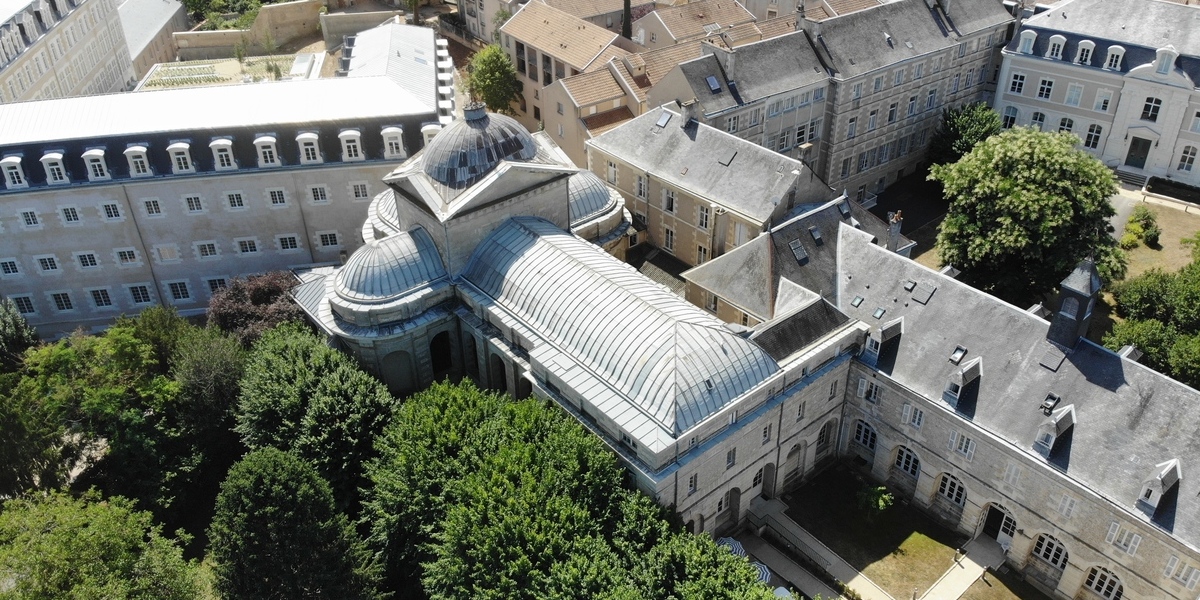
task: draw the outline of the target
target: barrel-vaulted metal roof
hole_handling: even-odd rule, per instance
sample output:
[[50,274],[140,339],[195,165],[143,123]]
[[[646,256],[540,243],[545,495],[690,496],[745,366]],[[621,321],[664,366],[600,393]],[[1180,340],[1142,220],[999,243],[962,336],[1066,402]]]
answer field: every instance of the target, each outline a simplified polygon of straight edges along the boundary
[[369,241],[353,253],[344,266],[338,270],[335,283],[335,290],[338,296],[349,301],[366,304],[380,303],[392,300],[417,287],[446,276],[441,259],[432,239],[424,228],[418,226],[407,232],[401,232],[376,241]]
[[588,170],[582,170],[568,178],[569,217],[572,227],[581,224],[591,218],[612,209],[618,203],[619,193],[610,189],[600,177]]
[[674,435],[690,428],[769,377],[780,368],[762,348],[730,332],[722,323],[595,247],[539,218],[519,217],[508,220],[477,247],[462,277],[609,385],[654,422]]

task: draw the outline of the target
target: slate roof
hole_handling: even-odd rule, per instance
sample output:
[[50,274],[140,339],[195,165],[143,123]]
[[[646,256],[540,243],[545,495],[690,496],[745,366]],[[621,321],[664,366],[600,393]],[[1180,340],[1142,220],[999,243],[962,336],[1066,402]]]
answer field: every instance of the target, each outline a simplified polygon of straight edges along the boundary
[[[1157,464],[1179,457],[1185,470],[1200,463],[1200,412],[1196,411],[1200,393],[1084,339],[1065,357],[1045,340],[1050,324],[1040,318],[868,242],[870,235],[844,226],[839,233],[839,308],[849,316],[877,327],[901,317],[905,325],[894,348],[880,356],[878,370],[903,386],[928,398],[940,399],[948,380],[961,368],[948,360],[957,345],[967,348],[964,362],[982,358],[977,390],[960,398],[956,408],[942,401],[942,407],[988,431],[1036,461],[1044,461],[1129,511],[1129,518],[1148,521],[1195,546],[1200,544],[1200,477],[1183,477],[1176,498],[1165,497],[1152,518],[1134,507],[1142,486]],[[1038,408],[1049,392],[1061,396],[1060,407],[1074,404],[1077,419],[1067,439],[1060,439],[1048,459],[1031,449],[1038,429],[1047,417]],[[848,300],[859,295],[865,300],[856,308]],[[887,310],[880,319],[872,317],[880,306]],[[904,289],[909,282],[917,283],[913,292]]]
[[[1044,56],[1048,49],[1049,37],[1057,33],[1067,38],[1062,56],[1074,59],[1080,41],[1091,39],[1096,45],[1089,67],[1099,69],[1104,66],[1108,45],[1119,44],[1126,50],[1120,69],[1122,73],[1155,60],[1157,48],[1170,44],[1181,54],[1176,63],[1195,82],[1200,81],[1200,8],[1162,0],[1126,0],[1122,2],[1108,2],[1101,0],[1073,0],[1058,5],[1052,10],[1035,15],[1023,22],[1022,29],[1031,29],[1039,32],[1031,52],[1035,56]],[[1015,35],[1005,50],[1016,53],[1020,44],[1020,35]],[[1129,14],[1138,14],[1138,19],[1128,19]]]
[[[635,167],[692,194],[709,199],[754,221],[768,222],[780,203],[786,203],[788,191],[798,181],[797,202],[825,201],[832,193],[819,179],[809,177],[802,163],[712,127],[695,123],[683,128],[684,121],[678,113],[659,107],[650,110],[635,119],[590,140],[588,144],[628,162]],[[656,123],[664,112],[671,114],[669,122],[660,128]]]
[[[824,20],[814,42],[817,51],[839,79],[847,79],[909,59],[957,45],[961,36],[1013,20],[999,0],[954,0],[951,11],[952,22],[943,21],[940,13],[929,8],[923,0],[895,0],[895,1]],[[893,38],[887,42],[887,34]]]
[[[871,234],[879,245],[886,244],[888,227],[886,223],[856,203],[841,197],[805,212],[774,227],[765,234],[683,274],[685,279],[761,319],[774,318],[782,281],[786,280],[801,286],[830,301],[837,302],[837,258],[839,239],[837,233],[842,222]],[[810,228],[816,228],[822,243],[817,242]],[[802,259],[798,259],[793,243],[798,245]],[[902,238],[899,247],[907,245],[909,240]]]
[[588,66],[617,38],[618,34],[540,2],[527,2],[500,29],[507,34],[580,70]]
[[[710,115],[738,106],[755,102],[761,99],[826,81],[827,77],[816,55],[802,31],[788,34],[727,50],[710,46],[706,48],[708,55],[682,63],[679,67],[706,113]],[[716,76],[721,90],[714,94],[706,81],[708,76]],[[728,60],[720,58],[732,54],[732,68],[726,69],[721,66]],[[730,92],[728,81],[735,81],[737,93]]]
[[136,58],[183,7],[179,0],[126,0],[118,6],[118,13],[130,56]]
[[380,240],[371,240],[355,251],[342,268],[336,272],[335,290],[339,297],[361,304],[369,304],[385,302],[396,298],[413,289],[446,276],[440,255],[426,230],[419,226],[410,231],[398,233]]
[[[461,277],[520,319],[561,352],[608,384],[608,390],[590,390],[585,398],[596,406],[609,404],[602,412],[627,431],[640,432],[647,427],[674,435],[695,425],[778,371],[778,365],[764,350],[729,331],[720,321],[650,281],[600,249],[540,218],[516,217],[505,222],[477,247]],[[641,437],[661,437],[648,432]]]
[[755,331],[750,339],[759,345],[777,361],[782,362],[789,356],[805,348],[825,335],[849,322],[849,318],[826,300],[816,298],[813,302],[789,315],[773,320]]
[[651,18],[654,14],[662,22],[673,39],[678,40],[706,35],[705,26],[716,24],[725,29],[755,20],[755,16],[734,0],[699,0],[676,6],[658,8],[652,14],[642,18]]

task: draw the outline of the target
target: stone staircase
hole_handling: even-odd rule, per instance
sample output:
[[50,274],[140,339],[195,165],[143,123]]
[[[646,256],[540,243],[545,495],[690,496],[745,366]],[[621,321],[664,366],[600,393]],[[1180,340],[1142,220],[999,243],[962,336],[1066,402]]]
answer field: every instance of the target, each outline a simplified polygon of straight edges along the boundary
[[1147,177],[1138,173],[1116,169],[1115,172],[1118,180],[1124,184],[1140,189],[1146,184]]

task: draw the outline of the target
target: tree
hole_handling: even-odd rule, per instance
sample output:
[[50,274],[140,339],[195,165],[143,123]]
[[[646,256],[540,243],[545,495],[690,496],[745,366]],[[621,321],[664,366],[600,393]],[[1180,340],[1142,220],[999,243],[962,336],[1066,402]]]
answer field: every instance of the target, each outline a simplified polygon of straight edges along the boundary
[[1144,354],[1140,362],[1151,368],[1164,373],[1170,374],[1169,353],[1178,336],[1174,328],[1156,319],[1139,320],[1133,319],[1115,322],[1112,330],[1103,337],[1103,345],[1117,352],[1126,345],[1134,346]]
[[34,488],[49,489],[57,488],[65,479],[69,468],[75,458],[74,448],[64,442],[65,429],[57,415],[47,410],[38,398],[30,398],[22,394],[0,395],[0,497],[12,497]]
[[632,39],[632,11],[631,0],[624,0],[623,4],[621,36],[627,39]]
[[512,13],[502,8],[497,11],[494,16],[492,21],[493,29],[493,43],[499,44],[501,40],[501,35],[500,28],[512,17]]
[[931,139],[928,156],[932,164],[947,164],[956,162],[982,141],[1000,132],[1002,127],[999,115],[984,103],[978,102],[955,108],[947,108],[943,110],[941,123]]
[[868,521],[874,520],[881,514],[892,506],[894,499],[893,495],[889,493],[886,486],[866,486],[858,491],[856,500],[860,508],[866,513]]
[[264,332],[286,322],[303,320],[304,313],[291,299],[288,292],[298,283],[290,272],[277,271],[262,275],[233,279],[227,287],[214,293],[210,301],[207,314],[209,324],[237,337],[246,347],[250,347]]
[[1108,199],[1117,191],[1114,175],[1098,160],[1075,147],[1079,139],[1067,133],[1048,133],[1018,127],[985,140],[955,164],[932,166],[929,178],[940,182],[951,205],[937,235],[937,249],[942,262],[963,270],[964,281],[1016,303],[1025,303],[1038,294],[1049,292],[1085,257],[1092,256],[1102,263],[1116,249],[1106,220],[1115,213]]
[[13,301],[7,298],[0,298],[0,373],[13,371],[20,365],[21,357],[25,351],[37,343],[37,335],[35,330],[30,326]]
[[421,17],[419,10],[421,4],[421,0],[406,0],[406,5],[411,15],[411,24],[417,26],[421,25]]
[[467,85],[471,99],[484,102],[490,111],[504,113],[512,113],[511,104],[518,96],[521,90],[521,84],[511,60],[499,45],[491,44],[472,57],[468,70]]
[[149,513],[134,510],[131,502],[121,497],[102,498],[94,492],[76,500],[59,491],[33,499],[8,500],[0,513],[0,573],[4,574],[5,586],[0,592],[0,597],[29,599],[96,598],[139,600],[183,600],[199,597],[199,588],[195,565],[183,559],[181,550],[175,542],[161,535],[160,527],[154,525]]
[[225,597],[251,600],[283,598],[314,599],[321,598],[360,599],[380,597],[374,587],[379,573],[345,517],[336,511],[329,486],[310,465],[293,455],[271,448],[250,452],[231,469],[218,497],[216,511],[209,533],[217,590]]

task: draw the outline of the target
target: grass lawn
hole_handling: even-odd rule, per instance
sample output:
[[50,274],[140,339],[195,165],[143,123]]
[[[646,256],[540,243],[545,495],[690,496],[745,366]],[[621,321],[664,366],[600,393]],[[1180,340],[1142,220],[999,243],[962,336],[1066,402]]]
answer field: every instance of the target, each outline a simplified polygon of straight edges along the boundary
[[1156,215],[1158,225],[1162,231],[1159,246],[1152,248],[1142,244],[1127,252],[1128,260],[1128,277],[1135,277],[1155,267],[1170,272],[1175,271],[1191,262],[1191,249],[1182,245],[1180,240],[1193,236],[1200,228],[1200,214],[1180,210],[1148,203],[1142,204]]
[[916,509],[895,504],[873,520],[867,520],[863,511],[857,507],[856,494],[862,486],[850,471],[834,469],[822,474],[802,488],[790,495],[788,515],[852,565],[896,598],[910,598],[914,587],[921,595],[950,567],[957,547],[965,541],[962,537],[938,525]]
[[1048,597],[1023,580],[1010,570],[1004,574],[989,572],[984,580],[977,580],[959,600],[1049,600]]
[[935,248],[938,229],[944,216],[936,219],[905,235],[917,244],[914,250],[913,259],[920,264],[935,270],[940,270],[942,265]]

